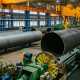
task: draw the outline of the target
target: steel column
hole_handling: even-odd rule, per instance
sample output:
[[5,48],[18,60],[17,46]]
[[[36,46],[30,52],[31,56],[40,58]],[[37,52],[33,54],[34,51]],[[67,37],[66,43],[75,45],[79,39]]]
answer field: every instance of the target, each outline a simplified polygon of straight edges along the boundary
[[46,12],[46,17],[47,21],[46,19],[47,25],[45,26],[50,27],[51,27],[51,17],[48,12],[47,14]]
[[38,27],[40,27],[40,16],[39,12],[37,13],[38,19]]
[[30,31],[30,11],[25,11],[25,20],[26,18],[25,23],[25,29],[26,31]]
[[5,31],[5,16],[2,16],[1,19],[1,26],[0,31]]
[[[13,10],[11,10],[11,16],[10,14],[12,20],[13,18]],[[11,22],[11,26],[13,29],[13,20],[9,21]]]

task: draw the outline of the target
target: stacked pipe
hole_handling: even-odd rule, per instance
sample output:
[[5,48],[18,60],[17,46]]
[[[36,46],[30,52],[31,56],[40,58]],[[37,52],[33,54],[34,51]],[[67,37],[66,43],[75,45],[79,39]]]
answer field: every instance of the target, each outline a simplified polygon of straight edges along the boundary
[[0,49],[10,48],[13,47],[21,45],[28,43],[29,43],[41,40],[42,36],[42,33],[39,31],[34,31],[32,32],[10,32],[0,33]]
[[70,51],[79,45],[80,45],[80,30],[74,29],[67,29],[69,30],[65,30],[50,32],[45,34],[42,38],[41,43],[41,47],[43,51],[47,51],[53,53],[55,53],[57,55],[63,54],[64,52],[64,54]]

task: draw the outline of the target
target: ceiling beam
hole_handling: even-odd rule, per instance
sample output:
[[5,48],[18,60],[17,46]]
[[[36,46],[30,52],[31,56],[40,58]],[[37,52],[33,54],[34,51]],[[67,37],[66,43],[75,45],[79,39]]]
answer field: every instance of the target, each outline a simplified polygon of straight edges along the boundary
[[51,3],[55,1],[56,0],[0,0],[0,3],[5,4],[13,4],[20,3],[23,2],[21,3],[26,2],[42,2]]

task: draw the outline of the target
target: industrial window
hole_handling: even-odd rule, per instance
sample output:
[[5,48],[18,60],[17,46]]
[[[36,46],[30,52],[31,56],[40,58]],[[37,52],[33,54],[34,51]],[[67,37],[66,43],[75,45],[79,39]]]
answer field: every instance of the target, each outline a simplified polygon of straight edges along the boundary
[[44,21],[40,21],[40,26],[45,26],[46,24],[46,22]]
[[38,22],[36,21],[30,21],[30,26],[32,27],[33,26],[37,26]]
[[55,23],[54,20],[52,20],[51,23],[52,27]]
[[30,14],[37,14],[37,12],[34,12],[30,11]]
[[25,22],[23,21],[13,21],[13,25],[14,27],[25,26]]
[[13,13],[23,13],[24,15],[25,11],[21,10],[13,10]]
[[45,13],[40,12],[39,14],[41,15],[45,15]]
[[14,27],[18,27],[19,25],[19,21],[13,21],[13,25]]

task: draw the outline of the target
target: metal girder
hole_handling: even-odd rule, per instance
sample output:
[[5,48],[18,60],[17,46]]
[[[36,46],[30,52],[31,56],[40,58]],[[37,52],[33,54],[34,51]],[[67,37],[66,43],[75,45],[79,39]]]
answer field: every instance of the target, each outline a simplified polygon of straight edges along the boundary
[[49,3],[47,2],[51,3],[57,1],[55,0],[0,0],[0,3],[5,4],[14,4],[24,2],[44,2]]

